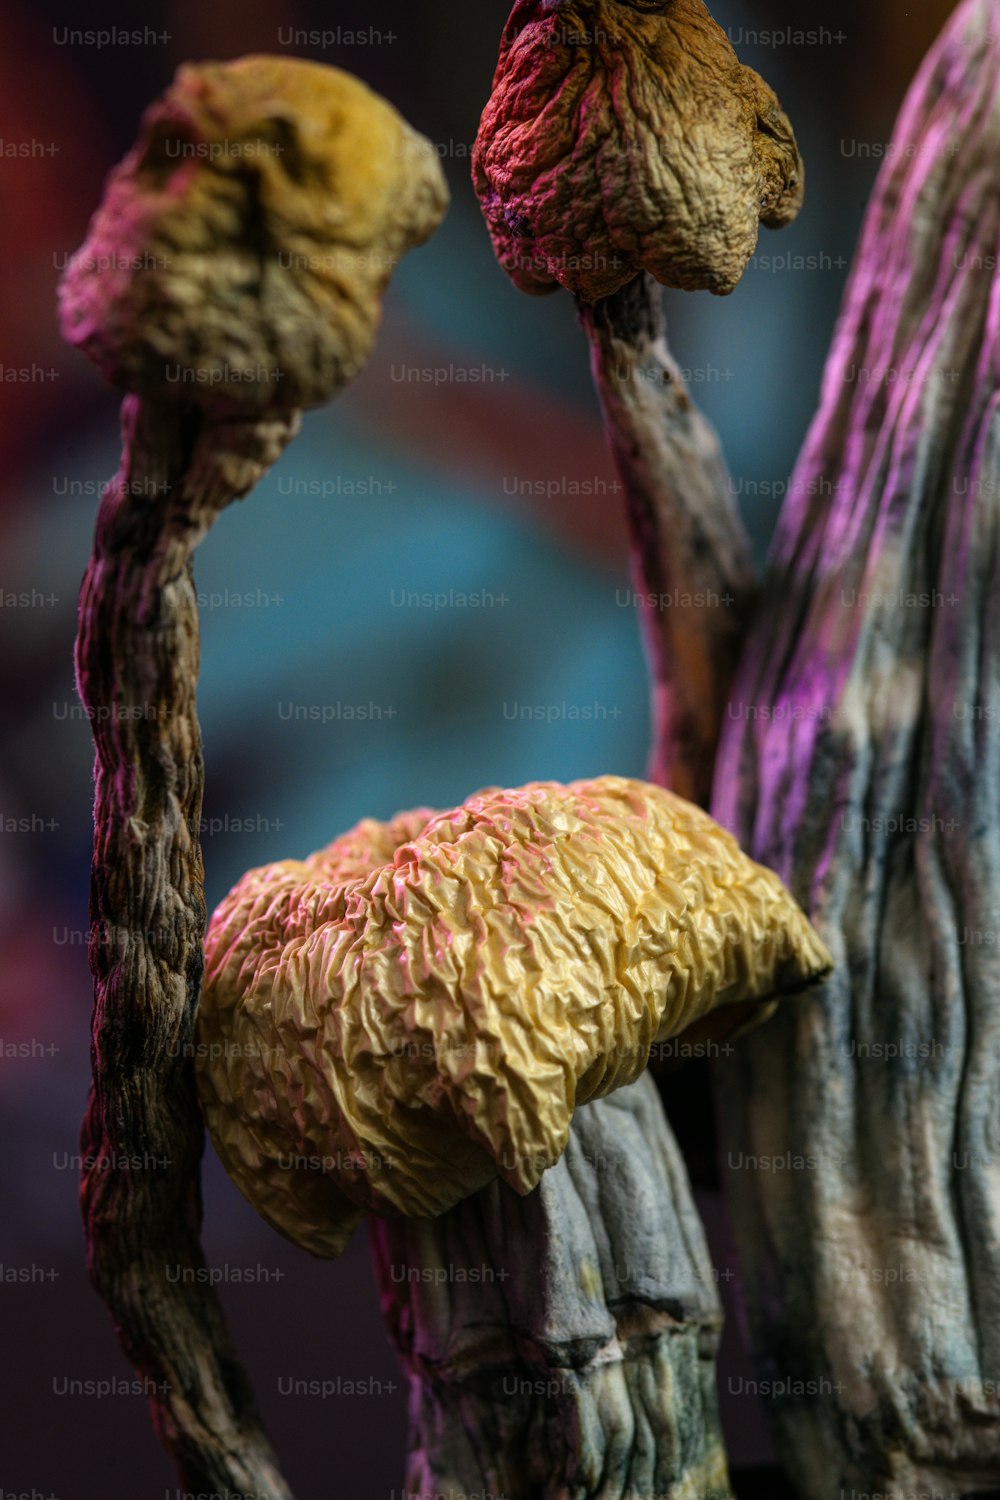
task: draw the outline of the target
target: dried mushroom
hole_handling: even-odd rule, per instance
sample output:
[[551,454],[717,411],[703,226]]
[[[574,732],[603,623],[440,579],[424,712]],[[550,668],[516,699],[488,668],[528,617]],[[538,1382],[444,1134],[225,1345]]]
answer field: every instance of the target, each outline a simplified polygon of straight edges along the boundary
[[62,288],[64,336],[84,349],[113,384],[126,390],[242,411],[322,404],[357,374],[370,353],[380,316],[381,295],[401,254],[429,238],[447,205],[447,189],[437,157],[391,106],[348,73],[297,59],[248,57],[227,63],[183,66],[169,90],[145,113],[140,139],[112,176],[82,252],[73,258]]
[[[311,64],[259,57],[182,69],[170,90],[146,115],[139,144],[112,175],[82,251],[72,258],[61,288],[62,329],[127,396],[122,404],[123,456],[119,472],[102,493],[92,556],[81,591],[76,657],[80,696],[92,722],[97,753],[90,960],[94,981],[93,1082],[83,1134],[82,1198],[91,1278],[109,1305],[125,1351],[158,1391],[152,1401],[156,1426],[177,1460],[187,1491],[290,1500],[224,1324],[216,1287],[202,1281],[200,1165],[204,1141],[190,1052],[202,971],[205,904],[199,830],[205,773],[196,705],[200,641],[193,552],[226,505],[250,492],[296,434],[303,406],[334,395],[365,359],[378,321],[379,296],[397,256],[431,232],[446,204],[446,187],[433,154],[390,107],[346,75]],[[145,1153],[162,1157],[162,1171],[131,1173],[127,1162]]]
[[474,180],[499,261],[520,290],[543,294],[563,285],[588,303],[611,295],[645,269],[665,286],[728,293],[737,285],[756,247],[759,223],[776,228],[793,220],[802,202],[803,168],[791,127],[768,84],[739,62],[729,40],[700,0],[666,0],[662,3],[616,0],[518,0],[504,33],[491,97],[483,114],[474,154]]
[[727,294],[737,285],[756,248],[759,223],[778,228],[794,219],[802,203],[804,171],[791,127],[766,82],[742,64],[701,0],[518,0],[503,35],[491,97],[484,111],[474,151],[473,178],[498,259],[518,288],[537,294],[564,287],[575,295],[611,447],[624,489],[633,544],[633,571],[652,672],[655,740],[647,774],[704,806],[710,798],[715,750],[735,663],[751,612],[754,589],[752,554],[715,435],[692,401],[667,347],[657,285]]
[[575,1107],[637,1079],[653,1043],[680,1034],[722,1006],[753,1011],[759,1000],[802,987],[828,970],[828,953],[775,876],[746,858],[731,837],[700,810],[652,784],[606,777],[565,786],[550,782],[478,793],[453,812],[406,812],[386,825],[368,821],[307,860],[283,862],[249,872],[215,912],[206,937],[206,976],[199,1018],[199,1086],[210,1136],[235,1183],[273,1226],[317,1255],[337,1255],[366,1210],[439,1215],[498,1175],[520,1194],[528,1193],[564,1151]]

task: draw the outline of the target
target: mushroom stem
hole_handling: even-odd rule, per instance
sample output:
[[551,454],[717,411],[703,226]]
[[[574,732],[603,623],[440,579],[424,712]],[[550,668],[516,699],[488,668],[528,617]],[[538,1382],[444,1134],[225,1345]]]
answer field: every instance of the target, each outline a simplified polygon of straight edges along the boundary
[[723,1319],[712,1264],[681,1156],[647,1072],[637,1082],[581,1108],[575,1115],[567,1152],[530,1195],[521,1198],[499,1180],[437,1218],[371,1218],[369,1224],[383,1309],[410,1383],[410,1425],[406,1493],[415,1495],[532,1497],[536,1500],[594,1500],[607,1495],[732,1500],[716,1391],[715,1366]]
[[[748,712],[726,719],[713,811],[753,854],[777,870],[817,921],[837,961],[831,980],[798,1008],[781,1010],[762,1041],[750,1036],[719,1069],[720,1122],[754,1344],[761,1370],[783,1375],[770,1406],[778,1451],[802,1500],[855,1492],[995,1497],[1000,1475],[1000,732],[1000,73],[997,66],[1000,0],[963,0],[928,56],[903,106],[866,220],[824,377],[821,403],[790,488],[735,690]],[[750,1166],[760,1143],[773,1161],[814,1163],[816,1170],[769,1171]]]
[[216,1290],[195,1274],[205,1266],[200,1240],[200,1161],[205,1141],[193,1076],[193,1023],[202,977],[205,904],[199,831],[204,775],[195,699],[199,661],[198,613],[192,574],[192,552],[225,506],[248,492],[280,454],[297,428],[297,413],[266,420],[211,421],[195,409],[131,396],[122,403],[124,460],[102,496],[92,557],[81,589],[76,657],[79,692],[93,728],[96,747],[95,837],[91,887],[89,960],[95,984],[92,1036],[93,1083],[82,1134],[82,1195],[91,1279],[112,1312],[122,1346],[145,1380],[157,1431],[176,1461],[183,1481],[192,1490],[290,1500],[227,1332]]
[[578,298],[578,313],[590,343],[592,369],[609,441],[625,490],[633,548],[633,575],[653,684],[654,739],[647,776],[702,806],[711,794],[714,758],[729,689],[754,598],[755,584],[749,540],[740,518],[716,433],[691,401],[668,347],[659,289],[650,274],[642,273],[613,295],[590,305]]

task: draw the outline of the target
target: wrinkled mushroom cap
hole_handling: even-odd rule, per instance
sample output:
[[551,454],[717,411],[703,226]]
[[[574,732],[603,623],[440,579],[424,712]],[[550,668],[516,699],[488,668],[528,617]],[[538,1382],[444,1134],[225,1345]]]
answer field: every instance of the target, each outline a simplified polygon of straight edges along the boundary
[[359,372],[369,354],[379,321],[381,296],[400,255],[432,234],[447,205],[447,187],[436,155],[391,106],[348,73],[301,60],[259,57],[181,67],[170,89],[144,115],[139,142],[112,174],[83,247],[71,261],[60,289],[65,338],[83,348],[112,383],[125,390],[234,411],[286,410],[323,403]]
[[563,1153],[575,1108],[638,1078],[654,1043],[681,1034],[721,1009],[750,1020],[762,1001],[801,987],[827,971],[830,956],[776,875],[753,863],[707,814],[672,794],[642,782],[606,776],[595,781],[482,791],[453,812],[411,811],[385,824],[367,821],[305,861],[287,861],[249,872],[214,913],[206,940],[206,974],[198,1022],[198,1082],[209,1133],[230,1175],[270,1224],[318,1255],[339,1253],[364,1211],[439,1214],[498,1176],[524,1194]]
[[666,286],[726,294],[735,288],[756,248],[759,222],[776,228],[793,220],[802,202],[803,168],[790,125],[767,83],[739,62],[728,38],[700,0],[518,0],[505,31],[491,96],[482,118],[473,158],[474,180],[498,259],[520,290],[539,294],[564,286],[588,302],[611,295],[645,269]]

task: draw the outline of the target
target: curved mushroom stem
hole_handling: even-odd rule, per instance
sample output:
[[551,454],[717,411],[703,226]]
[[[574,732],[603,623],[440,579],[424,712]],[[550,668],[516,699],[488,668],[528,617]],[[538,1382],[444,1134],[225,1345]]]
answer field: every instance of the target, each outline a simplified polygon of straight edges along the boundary
[[[1000,1493],[1000,940],[1000,403],[1000,81],[996,54],[1000,0],[963,0],[925,61],[903,107],[870,207],[824,377],[821,404],[792,482],[734,692],[748,711],[729,719],[720,752],[713,811],[751,853],[779,872],[819,925],[838,962],[823,988],[740,1045],[719,1073],[720,1120],[757,1360],[762,1374],[780,1377],[770,1405],[779,1451],[802,1500],[863,1491],[989,1498]],[[758,1171],[756,1152],[816,1170]]]
[[96,749],[95,843],[91,885],[89,958],[95,986],[92,1038],[93,1085],[82,1135],[82,1193],[91,1280],[111,1310],[123,1348],[145,1380],[157,1430],[192,1490],[290,1500],[229,1338],[214,1288],[183,1273],[205,1266],[200,1241],[202,1127],[193,1074],[193,1019],[201,985],[205,907],[199,831],[204,775],[195,699],[199,660],[198,615],[191,567],[193,550],[227,504],[247,493],[281,453],[297,428],[297,413],[265,420],[213,422],[192,408],[128,397],[122,405],[124,460],[102,496],[92,556],[81,590],[76,660],[80,695],[93,727]]
[[645,272],[612,296],[590,305],[578,300],[579,317],[590,342],[592,367],[610,445],[625,489],[632,539],[636,601],[641,611],[653,685],[654,735],[648,778],[703,806],[711,793],[714,758],[729,689],[753,601],[755,584],[750,549],[715,433],[691,401],[667,345],[659,288]]

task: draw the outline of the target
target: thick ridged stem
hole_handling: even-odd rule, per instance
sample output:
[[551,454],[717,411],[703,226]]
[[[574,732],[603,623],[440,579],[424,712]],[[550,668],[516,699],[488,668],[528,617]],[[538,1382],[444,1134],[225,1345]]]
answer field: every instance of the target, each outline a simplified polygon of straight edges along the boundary
[[760,1375],[774,1384],[771,1405],[782,1456],[806,1500],[863,1492],[997,1495],[1000,1481],[1000,773],[1000,92],[998,0],[965,0],[932,50],[907,99],[873,199],[825,376],[821,406],[796,473],[730,705],[716,775],[713,810],[750,854],[775,869],[812,917],[838,963],[826,986],[742,1042],[720,1076],[720,1114]]

